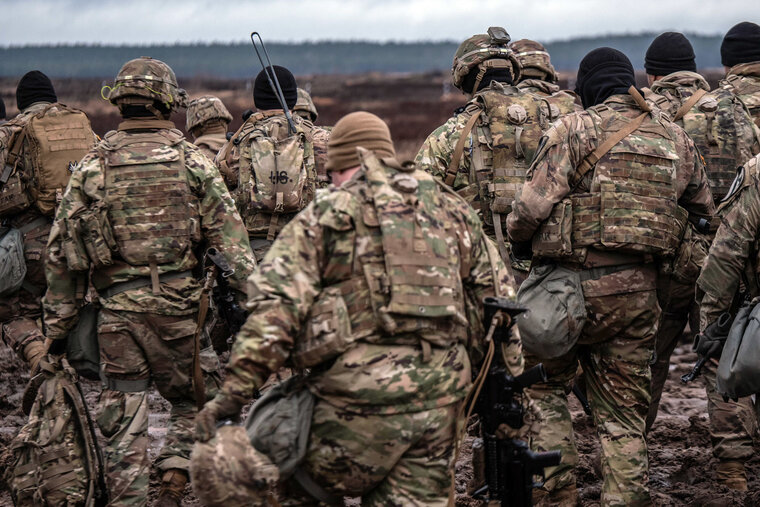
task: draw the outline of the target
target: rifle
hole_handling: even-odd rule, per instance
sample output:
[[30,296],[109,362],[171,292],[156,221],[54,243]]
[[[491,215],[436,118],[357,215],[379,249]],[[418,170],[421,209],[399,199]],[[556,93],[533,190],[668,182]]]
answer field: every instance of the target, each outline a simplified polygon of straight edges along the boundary
[[[533,475],[544,476],[544,468],[559,465],[561,452],[532,452],[526,443],[520,440],[500,437],[497,430],[502,423],[516,429],[523,426],[524,412],[521,395],[527,387],[547,379],[543,365],[539,364],[515,377],[510,374],[498,348],[509,339],[515,316],[527,310],[509,300],[499,297],[486,297],[484,301],[484,320],[486,329],[493,326],[493,343],[498,347],[495,359],[488,368],[482,390],[476,401],[475,410],[479,414],[484,448],[486,485],[474,492],[473,497],[482,499],[487,495],[489,500],[499,502],[502,507],[532,505],[532,489],[541,485],[534,482]],[[497,323],[499,314],[502,322]]]
[[206,255],[207,259],[213,263],[213,268],[215,272],[216,284],[213,289],[212,296],[215,303],[219,310],[220,314],[226,323],[230,331],[231,335],[230,341],[238,332],[247,319],[247,313],[237,302],[235,296],[228,279],[234,272],[225,259],[217,249],[212,247],[207,250]]

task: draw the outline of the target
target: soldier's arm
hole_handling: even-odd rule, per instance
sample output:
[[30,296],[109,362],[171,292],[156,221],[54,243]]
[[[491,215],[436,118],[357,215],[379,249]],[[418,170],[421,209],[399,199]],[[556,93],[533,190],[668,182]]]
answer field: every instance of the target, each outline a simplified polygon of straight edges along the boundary
[[63,235],[65,231],[65,221],[87,205],[90,200],[86,192],[85,180],[89,170],[99,171],[99,161],[88,154],[73,172],[58,208],[48,241],[46,250],[45,273],[48,288],[42,299],[43,319],[46,337],[53,340],[65,338],[70,330],[76,325],[81,299],[87,291],[87,273],[70,271],[63,250]]
[[[460,114],[451,118],[445,123],[430,134],[421,147],[415,158],[415,163],[422,169],[445,182],[447,172],[452,158],[455,147],[459,140],[464,129],[468,116]],[[452,187],[456,190],[463,188],[469,184],[470,163],[473,146],[472,139],[475,129],[468,134],[468,139],[465,143],[463,155],[460,160],[456,178]]]
[[238,335],[233,345],[223,389],[226,393],[249,398],[253,396],[254,391],[264,383],[270,373],[278,370],[288,358],[296,336],[300,334],[301,323],[305,321],[314,300],[321,290],[321,275],[323,232],[315,212],[315,205],[313,201],[309,206],[285,226],[260,265],[259,269],[249,278],[249,297],[248,308],[251,313]]
[[[227,186],[230,191],[234,190],[237,186],[238,182],[239,160],[239,148],[233,144],[228,140],[222,147],[213,160],[214,165],[217,167]],[[229,144],[230,156],[226,156],[225,154]],[[229,165],[227,162],[229,159]]]
[[721,313],[728,310],[738,287],[744,269],[752,253],[760,228],[760,184],[756,177],[752,177],[750,184],[739,191],[740,193],[721,214],[721,222],[698,280],[698,292],[702,294],[700,306],[700,328],[704,328],[719,317]]
[[682,129],[677,128],[676,133],[678,137],[676,141],[679,148],[679,170],[677,176],[678,203],[692,215],[710,220],[715,215],[715,206],[704,165],[703,159],[690,137]]
[[230,279],[232,287],[242,292],[246,290],[246,279],[255,270],[255,261],[250,246],[246,229],[237,211],[233,201],[217,168],[195,146],[186,145],[185,159],[191,188],[199,200],[199,210],[202,232],[209,245],[219,250],[236,273]]
[[588,136],[583,113],[573,113],[555,122],[540,141],[539,148],[528,171],[525,183],[513,204],[513,211],[507,216],[507,229],[510,240],[517,243],[530,241],[537,228],[550,214],[554,205],[562,200],[571,190],[570,178],[575,173],[576,168],[587,154],[593,151],[595,138]]

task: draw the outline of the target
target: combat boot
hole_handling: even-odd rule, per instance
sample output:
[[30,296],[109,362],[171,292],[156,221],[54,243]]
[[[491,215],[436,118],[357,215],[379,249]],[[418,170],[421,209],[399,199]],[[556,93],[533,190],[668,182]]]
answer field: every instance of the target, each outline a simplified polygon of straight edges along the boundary
[[533,505],[543,507],[575,507],[578,503],[578,492],[575,483],[550,492],[544,489],[534,489],[532,497]]
[[746,473],[743,461],[731,460],[726,460],[724,461],[720,461],[717,468],[716,477],[719,482],[731,489],[739,491],[746,491],[748,490]]
[[173,468],[164,472],[157,500],[155,507],[180,507],[184,495],[184,490],[189,478],[187,471],[180,469]]

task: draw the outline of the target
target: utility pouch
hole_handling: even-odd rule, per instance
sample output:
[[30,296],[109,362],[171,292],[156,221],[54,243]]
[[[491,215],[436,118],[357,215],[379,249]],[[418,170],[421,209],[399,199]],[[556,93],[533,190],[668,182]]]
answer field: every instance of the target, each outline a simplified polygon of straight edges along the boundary
[[[9,216],[20,212],[26,209],[31,205],[31,201],[23,181],[19,172],[7,165],[3,172],[3,176],[0,180],[0,217]],[[11,173],[4,182],[3,180],[7,172]]]
[[709,251],[710,243],[708,239],[703,235],[697,232],[694,226],[689,222],[686,226],[685,232],[672,263],[672,272],[671,276],[679,282],[692,284],[695,283],[706,260]]
[[251,188],[251,205],[256,209],[273,213],[291,213],[300,211],[308,201],[305,199],[304,188],[307,181],[307,169],[304,159],[306,140],[305,132],[298,132],[297,134],[283,139],[261,136],[253,137],[251,143],[251,165],[254,184]]
[[80,224],[80,216],[76,216],[69,219],[64,219],[63,223],[62,240],[62,246],[64,254],[66,258],[69,270],[74,271],[87,271],[90,266],[90,260],[79,230]]
[[517,296],[518,303],[530,310],[516,317],[524,349],[530,353],[542,359],[550,359],[558,357],[571,350],[580,336],[587,317],[580,273],[555,265],[546,265],[533,268],[530,274],[520,287]]
[[107,213],[107,205],[101,202],[89,209],[81,215],[79,226],[79,230],[82,234],[82,239],[89,258],[95,268],[102,268],[112,265],[113,261],[112,254],[119,250],[115,241]]
[[0,296],[7,296],[13,294],[20,289],[23,283],[27,270],[24,254],[23,235],[19,229],[14,228],[2,227],[0,230]]
[[542,222],[533,238],[532,245],[533,254],[537,257],[556,258],[570,257],[572,253],[573,204],[568,196],[554,206],[550,215],[547,219]]
[[324,290],[312,306],[305,325],[305,332],[302,340],[298,340],[292,357],[293,365],[301,369],[315,366],[337,356],[346,350],[352,342],[351,325],[346,305],[338,287],[332,287]]

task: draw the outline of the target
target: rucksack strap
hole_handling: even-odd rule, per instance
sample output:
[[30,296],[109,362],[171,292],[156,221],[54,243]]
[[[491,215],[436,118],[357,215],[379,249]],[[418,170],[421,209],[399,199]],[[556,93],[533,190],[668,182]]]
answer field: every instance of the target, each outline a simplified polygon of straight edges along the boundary
[[676,112],[673,118],[673,121],[679,121],[707,92],[705,89],[699,89],[687,99]]
[[445,182],[448,186],[452,186],[455,180],[458,170],[458,166],[464,151],[464,146],[472,129],[480,116],[480,112],[474,112],[466,124],[455,147],[449,166],[446,173]]

